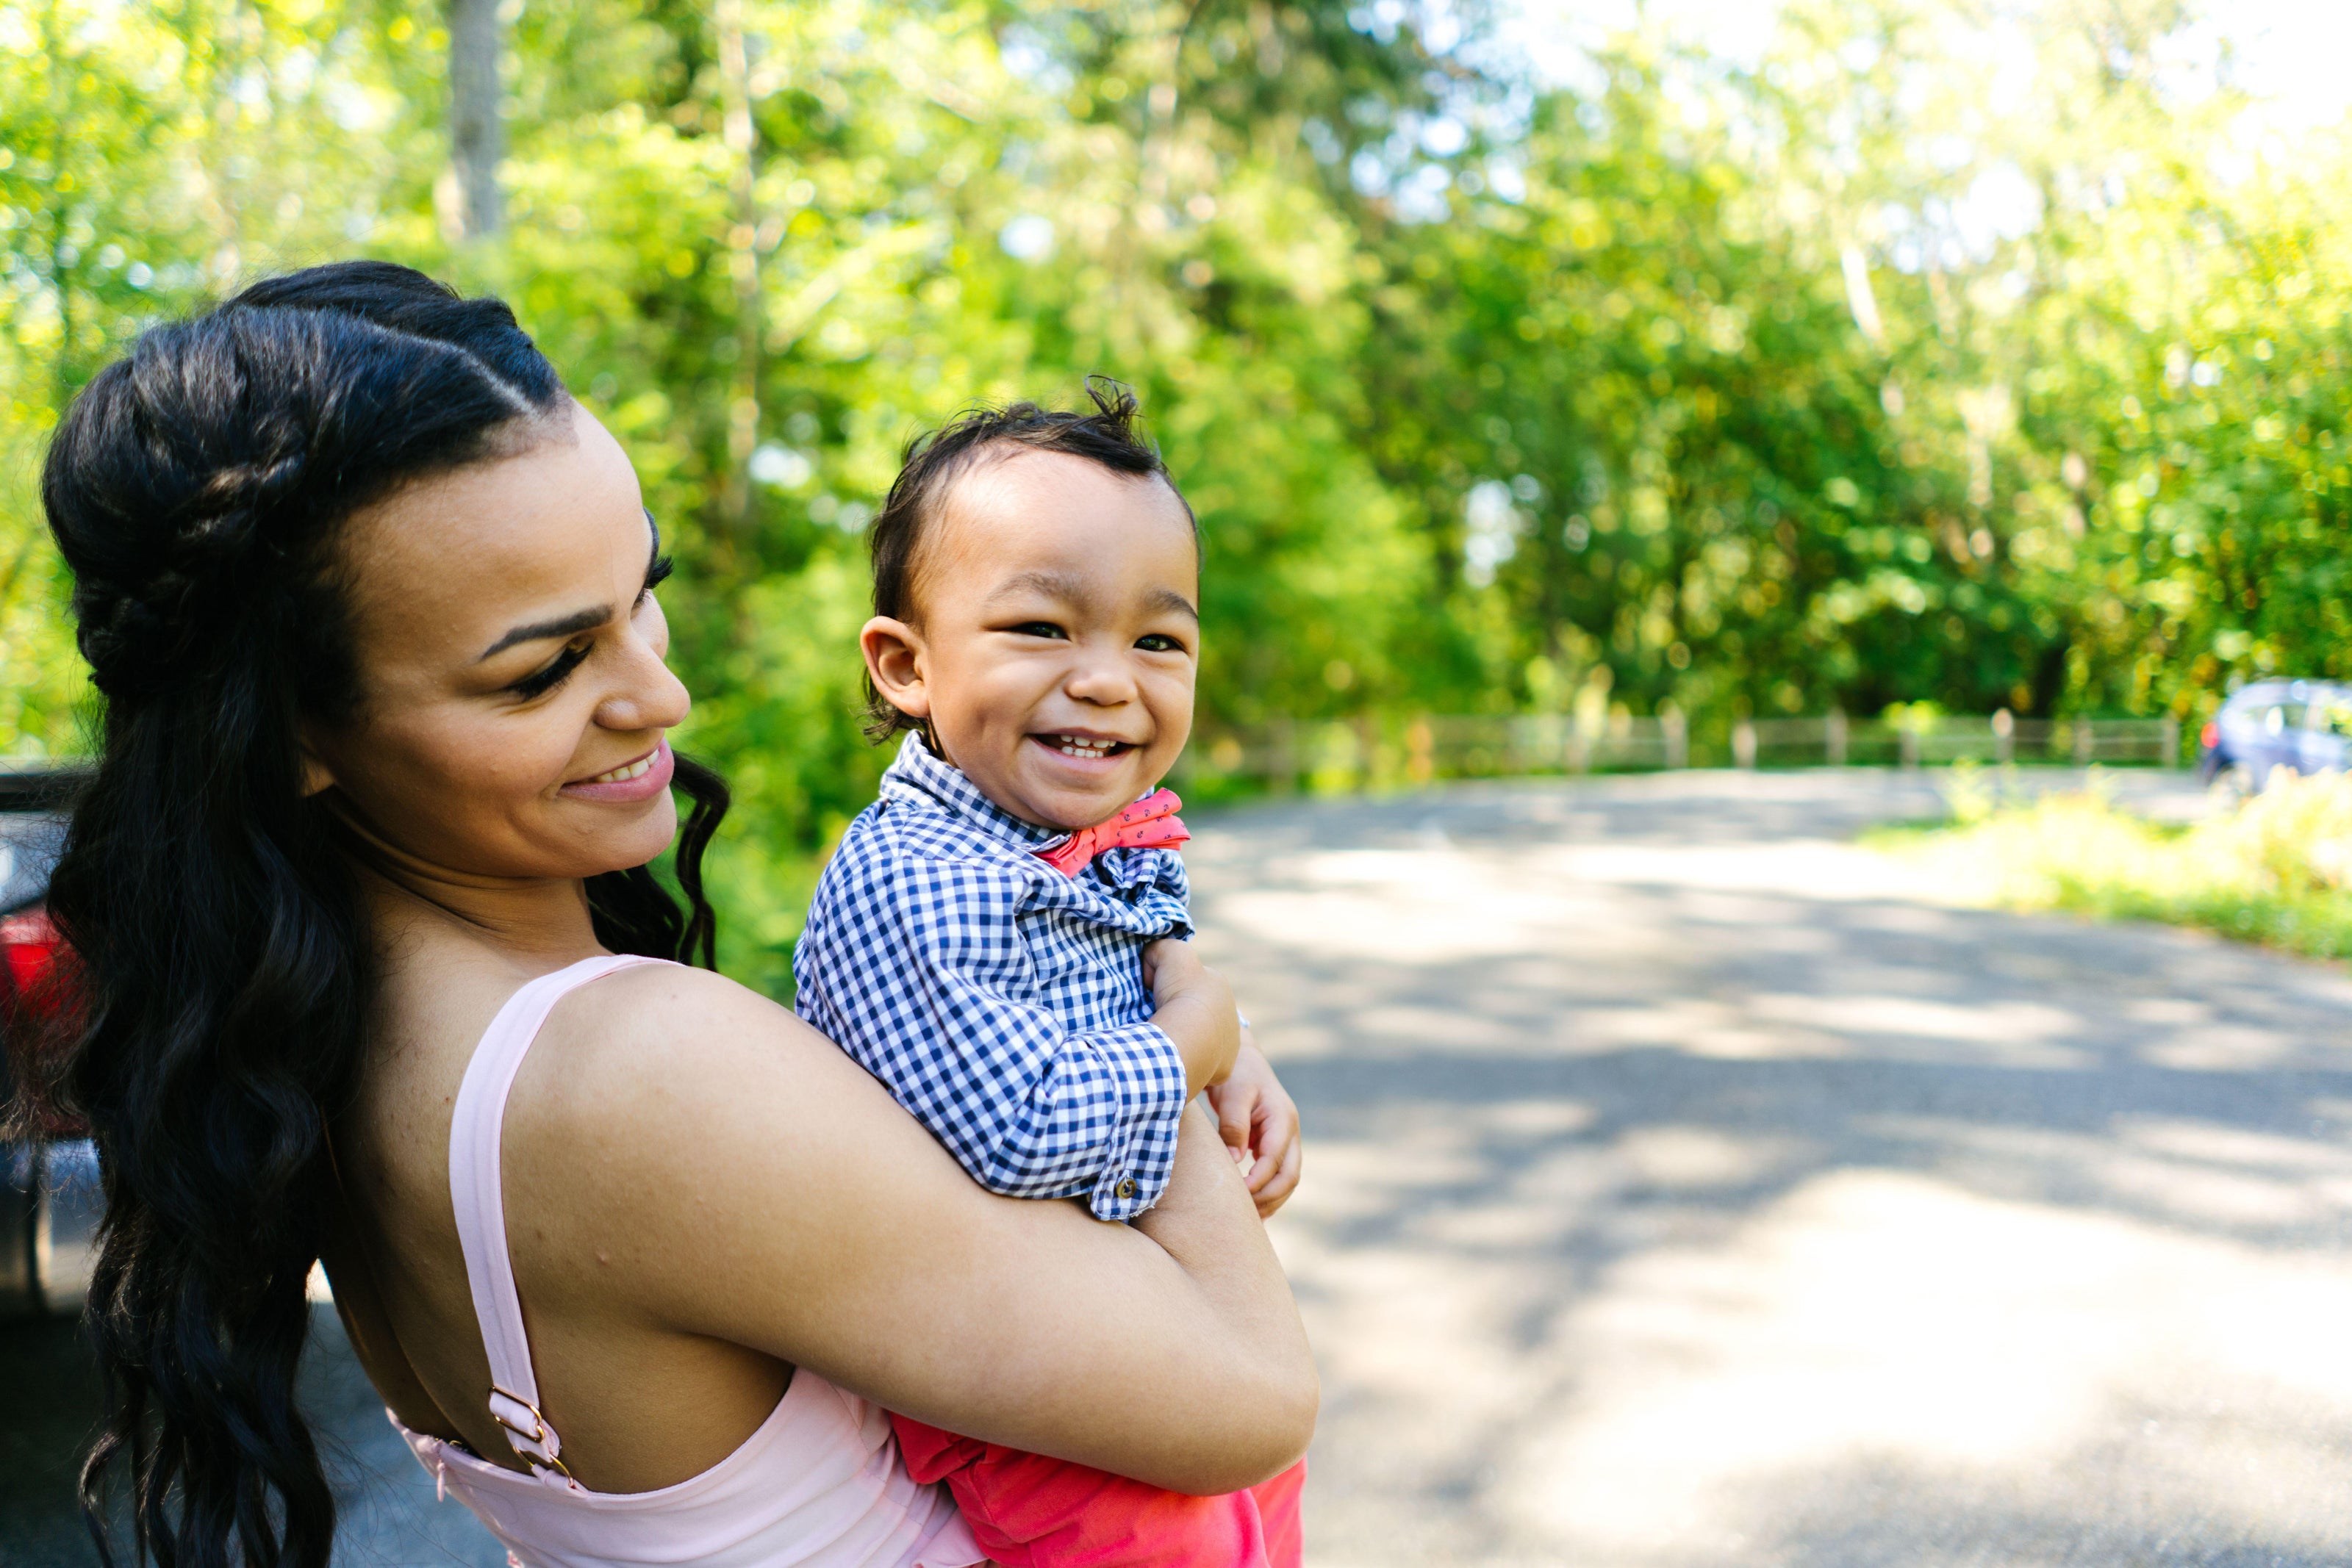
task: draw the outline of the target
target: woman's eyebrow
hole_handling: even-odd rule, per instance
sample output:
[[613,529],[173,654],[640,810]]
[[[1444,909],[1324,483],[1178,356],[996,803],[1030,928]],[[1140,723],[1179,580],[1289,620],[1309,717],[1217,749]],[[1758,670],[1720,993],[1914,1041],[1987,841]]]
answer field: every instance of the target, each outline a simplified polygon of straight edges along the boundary
[[477,663],[482,662],[511,647],[524,643],[569,637],[604,624],[612,619],[613,610],[610,604],[577,612],[559,619],[517,626],[510,629],[478,657]]
[[[607,605],[550,621],[512,627],[477,658],[478,664],[520,643],[568,637],[601,625],[611,619],[614,611]],[[649,579],[660,555],[658,525],[649,509],[642,508],[652,537],[649,550],[647,574]]]

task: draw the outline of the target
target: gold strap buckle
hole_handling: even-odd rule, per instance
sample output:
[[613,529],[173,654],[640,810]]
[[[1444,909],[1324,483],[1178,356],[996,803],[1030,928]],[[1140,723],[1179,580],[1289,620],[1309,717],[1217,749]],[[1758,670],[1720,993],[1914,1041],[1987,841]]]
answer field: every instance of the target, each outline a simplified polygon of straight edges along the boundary
[[[494,1403],[488,1407],[494,1420],[516,1437],[541,1448],[545,1448],[551,1435],[541,1412],[529,1401],[493,1383],[491,1392],[509,1400],[530,1414],[533,1424],[532,1429],[527,1430],[508,1420]],[[528,1465],[539,1469],[553,1471],[568,1481],[575,1480],[557,1454],[535,1452],[511,1440],[509,1447]]]

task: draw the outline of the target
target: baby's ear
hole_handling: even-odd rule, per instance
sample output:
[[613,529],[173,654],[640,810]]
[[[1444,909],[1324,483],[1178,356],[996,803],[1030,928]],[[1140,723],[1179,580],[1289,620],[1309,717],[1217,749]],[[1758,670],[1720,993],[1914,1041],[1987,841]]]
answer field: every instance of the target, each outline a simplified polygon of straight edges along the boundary
[[877,616],[868,621],[860,632],[860,646],[869,677],[881,698],[909,716],[919,719],[929,717],[929,705],[925,667],[927,651],[919,631],[896,618]]

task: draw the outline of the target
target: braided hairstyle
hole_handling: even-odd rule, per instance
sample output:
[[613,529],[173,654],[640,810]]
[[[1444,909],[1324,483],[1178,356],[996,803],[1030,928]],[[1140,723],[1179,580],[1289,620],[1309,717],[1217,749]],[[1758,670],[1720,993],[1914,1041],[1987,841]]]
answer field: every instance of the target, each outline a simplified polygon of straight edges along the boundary
[[[73,577],[79,644],[105,701],[100,764],[78,807],[47,905],[79,963],[76,1032],[42,1089],[92,1126],[109,1206],[89,1311],[107,1385],[107,1421],[83,1469],[82,1501],[104,1563],[115,1562],[102,1522],[107,1478],[125,1468],[135,1549],[168,1568],[323,1568],[333,1542],[334,1504],[293,1390],[310,1318],[304,1284],[335,1213],[327,1128],[353,1095],[365,1053],[374,965],[350,843],[328,804],[300,792],[299,724],[347,718],[361,695],[335,543],[344,518],[408,480],[526,449],[568,405],[557,373],[499,300],[467,298],[406,267],[363,262],[322,267],[258,284],[199,319],[153,328],[88,385],[59,426],[42,476],[46,515]],[[676,780],[694,802],[675,856],[685,909],[644,866],[589,879],[598,938],[615,950],[709,962],[713,919],[700,887],[700,859],[727,797],[715,775],[679,758]]]

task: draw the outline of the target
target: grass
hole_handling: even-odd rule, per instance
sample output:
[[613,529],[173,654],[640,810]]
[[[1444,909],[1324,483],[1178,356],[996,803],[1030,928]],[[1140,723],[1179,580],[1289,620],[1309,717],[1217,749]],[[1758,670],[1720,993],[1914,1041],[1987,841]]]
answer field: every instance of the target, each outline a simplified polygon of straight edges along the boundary
[[1956,820],[1931,829],[1888,830],[1874,837],[1883,847],[1925,861],[1937,880],[1969,901],[2017,909],[2070,911],[2103,919],[2143,919],[2189,926],[2294,953],[2326,958],[2352,957],[2352,776],[2282,777],[2273,787],[2234,809],[2185,827],[2154,823],[2118,809],[2101,789],[2050,796],[2022,806],[1997,807],[1978,779],[1964,773],[1955,792]]

